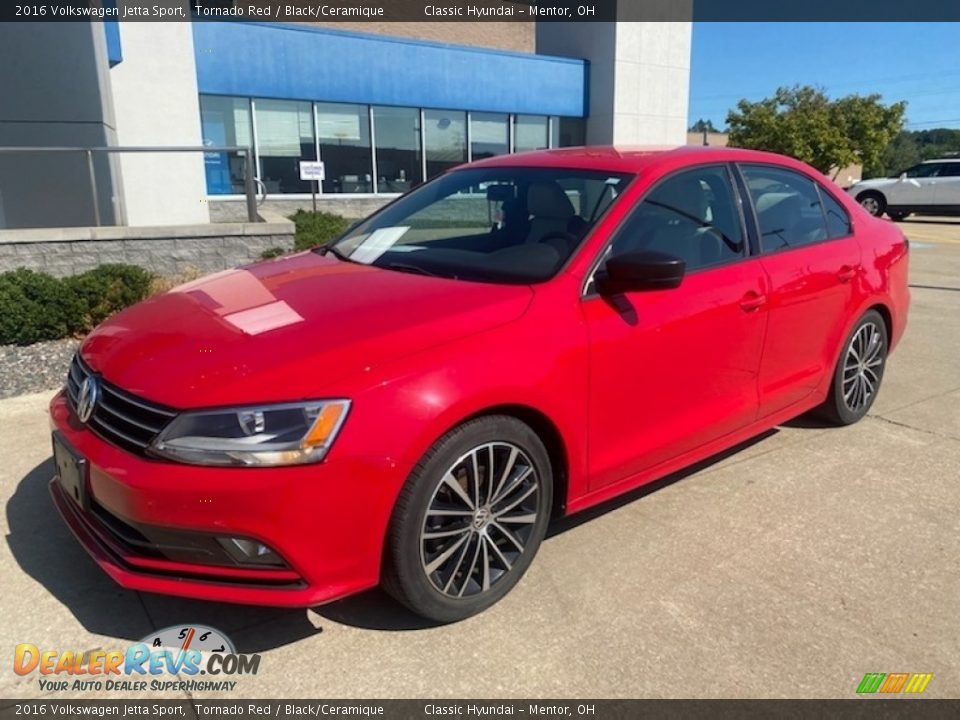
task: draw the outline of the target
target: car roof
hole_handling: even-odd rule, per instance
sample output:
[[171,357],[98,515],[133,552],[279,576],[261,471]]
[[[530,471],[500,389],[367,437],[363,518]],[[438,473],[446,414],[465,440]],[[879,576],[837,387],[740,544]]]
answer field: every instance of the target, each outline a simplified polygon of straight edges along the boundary
[[816,171],[795,159],[774,153],[725,147],[705,146],[603,146],[568,147],[502,155],[473,162],[468,167],[561,167],[571,169],[588,169],[636,173],[653,168],[666,169],[715,162],[748,162],[774,164],[803,169],[807,172]]

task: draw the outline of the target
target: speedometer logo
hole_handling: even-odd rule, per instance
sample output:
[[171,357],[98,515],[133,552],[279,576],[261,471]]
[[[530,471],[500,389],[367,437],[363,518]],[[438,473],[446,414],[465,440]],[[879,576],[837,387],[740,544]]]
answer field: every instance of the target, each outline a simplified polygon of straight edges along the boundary
[[205,652],[236,654],[235,648],[231,640],[223,633],[217,629],[204,625],[195,624],[171,626],[145,636],[141,641],[154,648],[165,648],[183,651],[194,650]]

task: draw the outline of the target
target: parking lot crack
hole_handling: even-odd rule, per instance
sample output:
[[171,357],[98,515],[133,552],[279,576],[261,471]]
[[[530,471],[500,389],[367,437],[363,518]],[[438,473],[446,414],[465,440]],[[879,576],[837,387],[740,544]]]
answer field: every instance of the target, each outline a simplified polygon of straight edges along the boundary
[[868,417],[896,426],[912,430],[941,439],[960,441],[960,437],[933,431],[906,423],[888,418],[881,415],[868,414]]

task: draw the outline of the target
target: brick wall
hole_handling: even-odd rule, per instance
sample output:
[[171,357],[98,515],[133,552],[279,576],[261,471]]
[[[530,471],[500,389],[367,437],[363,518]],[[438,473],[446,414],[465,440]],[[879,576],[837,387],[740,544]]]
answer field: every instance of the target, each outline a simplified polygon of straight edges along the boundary
[[[350,219],[362,219],[392,200],[392,197],[346,198],[340,198],[335,195],[327,195],[322,197],[318,196],[317,210],[337,214]],[[218,223],[241,222],[246,216],[246,207],[245,200],[216,200],[210,199],[209,206],[211,221]],[[299,209],[307,211],[313,210],[311,198],[299,199],[280,199],[272,195],[260,207],[261,212],[265,211],[286,218],[292,215]]]
[[66,228],[0,231],[0,272],[24,267],[45,272],[60,277],[79,273],[105,263],[125,263],[138,265],[158,274],[172,276],[194,271],[215,272],[259,260],[264,250],[277,247],[287,249],[293,248],[293,224],[281,218],[271,218],[271,222],[212,225],[153,227]]

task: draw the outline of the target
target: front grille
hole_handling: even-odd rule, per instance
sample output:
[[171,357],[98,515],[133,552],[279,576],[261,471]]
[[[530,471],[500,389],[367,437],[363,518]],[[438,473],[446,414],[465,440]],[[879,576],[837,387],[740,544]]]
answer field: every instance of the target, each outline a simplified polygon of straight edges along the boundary
[[[174,410],[139,398],[112,385],[99,378],[101,395],[86,426],[107,441],[129,451],[143,455],[145,449],[178,412]],[[66,387],[70,407],[76,413],[81,388],[84,381],[90,376],[95,374],[80,358],[78,353],[74,357],[68,373]]]

